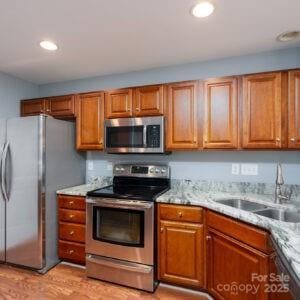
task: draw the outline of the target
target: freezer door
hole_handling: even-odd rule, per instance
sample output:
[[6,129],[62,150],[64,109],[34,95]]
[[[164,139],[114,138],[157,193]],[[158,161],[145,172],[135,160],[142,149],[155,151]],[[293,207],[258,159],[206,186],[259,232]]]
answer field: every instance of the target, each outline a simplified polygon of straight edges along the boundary
[[[0,180],[0,261],[5,261],[5,203],[3,195],[1,188],[1,177]],[[0,119],[0,162],[1,160],[3,151],[6,139],[6,119]],[[0,168],[1,170],[1,165]]]
[[7,120],[7,141],[9,144],[8,156],[6,160],[6,189],[9,199],[6,204],[7,208],[6,215],[6,261],[9,263],[20,265],[35,269],[40,269],[44,267],[43,238],[43,198],[44,190],[43,186],[44,156],[45,145],[44,134],[45,117],[39,116],[35,117],[15,118]]

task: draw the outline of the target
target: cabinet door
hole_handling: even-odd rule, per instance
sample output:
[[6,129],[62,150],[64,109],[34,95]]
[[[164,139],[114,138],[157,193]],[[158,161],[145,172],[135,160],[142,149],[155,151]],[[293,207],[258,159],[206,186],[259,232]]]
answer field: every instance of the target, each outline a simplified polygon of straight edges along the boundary
[[106,93],[105,96],[106,118],[114,118],[131,117],[133,113],[132,112],[132,106],[133,90],[131,89],[122,89],[118,90],[112,91]]
[[300,70],[296,70],[298,71],[293,71],[289,72],[289,95],[288,114],[289,118],[288,133],[288,148],[300,148]]
[[159,236],[159,276],[161,280],[171,283],[193,287],[203,287],[204,283],[204,270],[203,233],[203,225],[190,223],[165,221],[160,221]]
[[66,96],[62,96],[50,98],[47,101],[47,113],[54,117],[75,117],[75,96],[73,95],[68,95]]
[[204,87],[205,98],[204,105],[205,116],[204,121],[204,148],[237,148],[238,144],[238,124],[237,120],[238,114],[238,104],[237,97],[238,93],[237,86],[237,78],[222,78],[220,79],[206,81]]
[[[256,299],[259,300],[268,299],[268,294],[265,290],[264,284],[268,282],[266,277],[266,281],[259,281],[253,277],[254,274],[261,275],[267,275],[268,271],[269,257],[261,252],[254,249],[219,232],[212,229],[208,229],[208,246],[207,250],[208,268],[208,286],[209,290],[216,299],[223,299],[229,300],[233,299],[240,300],[252,300]],[[244,288],[247,284],[258,288],[257,292],[246,292]]]
[[45,99],[34,99],[32,100],[22,100],[21,103],[21,116],[29,116],[38,115],[42,113],[45,113],[46,109],[46,103]]
[[282,89],[281,87],[282,79],[281,73],[271,73],[245,76],[243,79],[243,148],[280,148],[282,144],[282,113],[281,109],[282,101],[281,95]]
[[198,139],[197,100],[197,82],[186,82],[182,83],[168,85],[167,90],[167,104],[168,108],[167,119],[167,149],[171,150],[182,149],[194,149],[198,148]]
[[164,90],[162,85],[155,85],[157,86],[152,86],[140,87],[135,89],[134,98],[134,106],[133,104],[134,115],[138,117],[139,116],[150,116],[163,115],[164,107]]
[[77,150],[103,150],[104,120],[104,93],[90,93],[88,94],[84,94],[78,95],[77,102],[78,108],[78,112],[76,124],[77,132]]

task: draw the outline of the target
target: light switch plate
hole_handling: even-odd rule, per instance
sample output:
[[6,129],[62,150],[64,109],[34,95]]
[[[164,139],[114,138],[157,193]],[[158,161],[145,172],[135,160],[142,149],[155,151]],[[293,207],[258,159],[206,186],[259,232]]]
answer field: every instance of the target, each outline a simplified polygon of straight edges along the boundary
[[88,170],[90,171],[94,170],[94,166],[93,161],[88,161]]
[[236,163],[233,163],[231,166],[231,174],[235,175],[239,175],[240,171],[240,165]]
[[250,175],[254,176],[258,175],[258,165],[256,164],[252,164],[248,163],[250,164],[241,164],[241,174],[244,175]]

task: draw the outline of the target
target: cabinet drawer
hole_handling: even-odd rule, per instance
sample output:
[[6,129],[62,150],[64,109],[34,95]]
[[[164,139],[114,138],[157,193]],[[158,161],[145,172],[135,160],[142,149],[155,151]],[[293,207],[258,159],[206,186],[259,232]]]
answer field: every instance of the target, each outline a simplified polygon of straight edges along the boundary
[[269,253],[274,252],[270,244],[269,238],[269,234],[265,231],[257,228],[253,226],[245,224],[241,222],[221,215],[210,211],[208,211],[207,216],[207,222],[208,226],[236,239],[265,253]]
[[59,241],[58,254],[60,259],[67,260],[78,263],[83,264],[85,264],[85,245],[63,241]]
[[177,221],[181,221],[197,223],[202,223],[203,221],[203,209],[198,207],[194,207],[171,205],[167,205],[161,204],[160,206],[159,204],[159,209],[160,219],[167,220]]
[[59,238],[63,240],[67,240],[76,242],[85,243],[85,225],[74,224],[66,223],[61,223],[60,221],[59,226]]
[[85,199],[84,197],[68,196],[64,196],[60,195],[58,196],[59,208],[74,209],[81,210],[85,210],[86,208]]
[[86,220],[86,215],[85,211],[73,210],[68,209],[64,209],[60,208],[59,211],[59,221],[76,223],[83,224],[85,224]]

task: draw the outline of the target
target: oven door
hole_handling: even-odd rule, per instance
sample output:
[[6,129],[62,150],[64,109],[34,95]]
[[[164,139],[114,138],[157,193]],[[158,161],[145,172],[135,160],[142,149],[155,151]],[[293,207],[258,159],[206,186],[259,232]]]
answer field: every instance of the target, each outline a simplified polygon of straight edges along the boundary
[[108,257],[140,263],[144,264],[153,265],[154,237],[154,203],[143,201],[124,200],[100,198],[87,198],[87,215],[86,238],[86,253],[96,255]]

